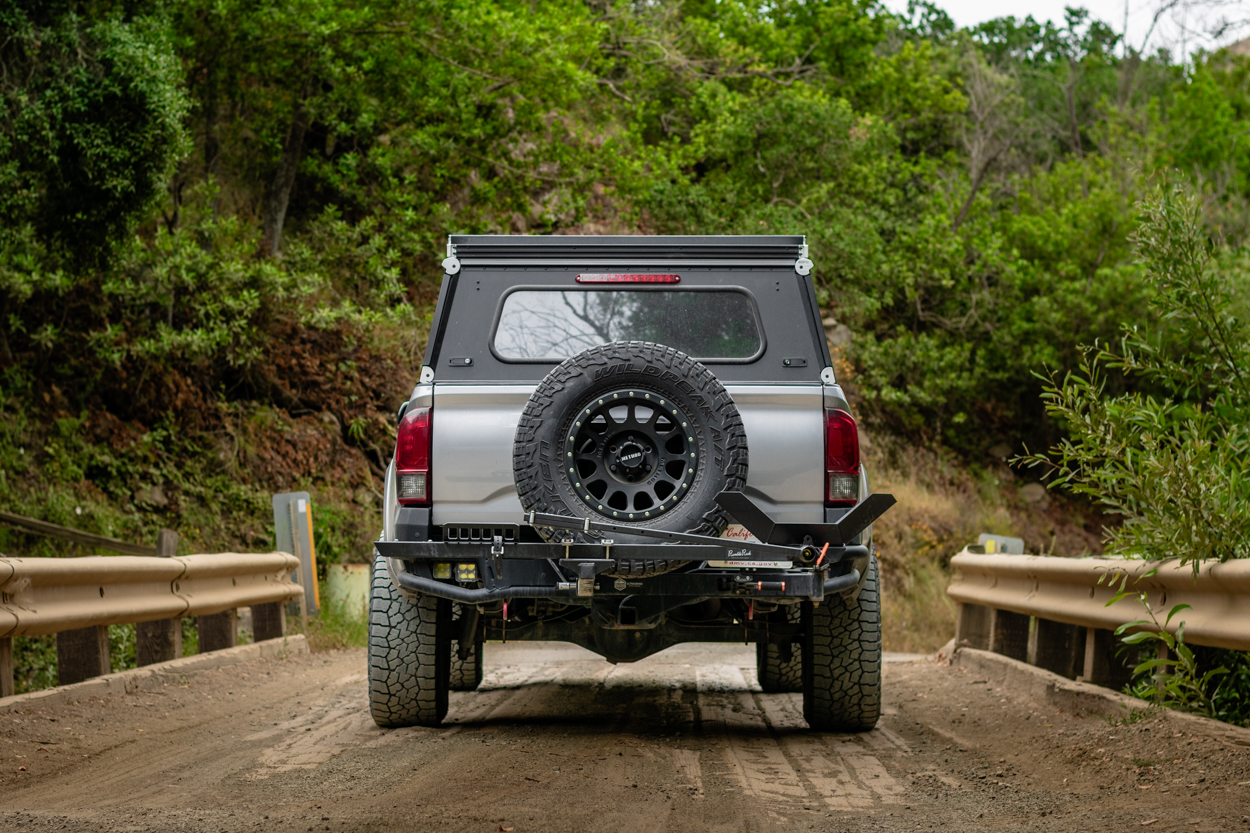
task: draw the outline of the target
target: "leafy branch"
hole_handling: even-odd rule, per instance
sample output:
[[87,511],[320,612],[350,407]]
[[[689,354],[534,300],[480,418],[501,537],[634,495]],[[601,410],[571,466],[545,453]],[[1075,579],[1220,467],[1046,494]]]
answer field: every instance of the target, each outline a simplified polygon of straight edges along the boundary
[[[1238,301],[1233,290],[1243,277],[1206,236],[1197,199],[1177,189],[1163,190],[1143,206],[1144,221],[1134,241],[1157,295],[1154,303],[1163,326],[1149,338],[1137,327],[1126,327],[1118,352],[1096,344],[1085,349],[1078,369],[1063,376],[1043,376],[1043,398],[1048,414],[1068,428],[1068,436],[1043,454],[1028,454],[1017,461],[1043,470],[1050,483],[1087,496],[1124,519],[1123,525],[1106,533],[1113,551],[1150,560],[1178,559],[1196,570],[1203,561],[1250,557],[1250,390],[1245,374],[1250,358],[1250,333],[1237,315]],[[1114,395],[1110,392],[1112,375],[1138,383],[1140,390]]]
[[1106,606],[1112,605],[1130,596],[1137,597],[1148,618],[1135,620],[1119,626],[1114,632],[1126,647],[1153,643],[1160,648],[1159,656],[1138,663],[1131,672],[1136,677],[1150,673],[1149,685],[1137,687],[1137,694],[1149,693],[1158,704],[1176,709],[1198,712],[1211,717],[1216,717],[1215,704],[1219,687],[1218,680],[1229,674],[1229,670],[1221,666],[1202,672],[1192,649],[1184,640],[1184,620],[1178,622],[1174,634],[1168,630],[1177,614],[1192,607],[1187,604],[1177,604],[1171,608],[1161,625],[1145,591],[1122,588]]

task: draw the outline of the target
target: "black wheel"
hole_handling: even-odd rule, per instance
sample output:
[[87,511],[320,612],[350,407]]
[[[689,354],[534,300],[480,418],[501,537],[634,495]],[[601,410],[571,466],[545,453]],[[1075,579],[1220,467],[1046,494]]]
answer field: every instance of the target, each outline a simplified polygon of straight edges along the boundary
[[874,728],[881,714],[881,646],[880,605],[876,558],[874,554],[870,559],[866,579],[857,599],[851,601],[838,596],[827,597],[820,605],[803,604],[804,645],[802,667],[804,715],[811,728],[823,731],[861,732]]
[[[762,689],[766,693],[802,692],[802,646],[794,645],[788,653],[780,646],[765,642],[756,642],[757,676]],[[801,615],[800,605],[785,605],[776,614],[777,621],[795,624],[801,624]]]
[[[741,419],[727,392],[706,367],[678,350],[647,342],[617,342],[583,351],[552,370],[533,393],[519,422],[514,447],[514,475],[523,509],[576,517],[603,517],[620,524],[718,536],[729,520],[713,499],[721,490],[742,488],[747,476],[747,445]],[[667,572],[683,563],[658,560],[619,561],[616,576],[641,576]],[[597,534],[539,529],[547,540],[595,541]],[[613,535],[619,543],[648,541],[640,537]]]
[[449,601],[427,596],[412,600],[400,595],[394,587],[384,558],[376,556],[373,567],[368,635],[368,667],[371,715],[378,727],[439,726],[448,709],[451,609]]
[[[451,691],[475,691],[480,685],[483,678],[483,665],[482,661],[483,641],[479,636],[462,661],[459,657],[459,639],[452,639],[450,645],[450,668],[449,687]],[[452,603],[453,620],[452,633],[461,634],[461,617],[465,615],[467,608],[457,603]]]

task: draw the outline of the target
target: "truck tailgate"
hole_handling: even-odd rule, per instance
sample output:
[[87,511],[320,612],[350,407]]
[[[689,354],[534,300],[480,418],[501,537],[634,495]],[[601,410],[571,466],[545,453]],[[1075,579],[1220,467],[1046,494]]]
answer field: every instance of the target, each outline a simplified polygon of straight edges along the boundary
[[[536,385],[528,384],[474,385],[434,384],[433,444],[431,466],[434,524],[494,525],[519,523],[522,513],[513,478],[512,457],[517,422]],[[730,385],[725,385],[741,415],[746,430],[750,461],[746,491],[782,523],[823,522],[823,388],[819,385]]]

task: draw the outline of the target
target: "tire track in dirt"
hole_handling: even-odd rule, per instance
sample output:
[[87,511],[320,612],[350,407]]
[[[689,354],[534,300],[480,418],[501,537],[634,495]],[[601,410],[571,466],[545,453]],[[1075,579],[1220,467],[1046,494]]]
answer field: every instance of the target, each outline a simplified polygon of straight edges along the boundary
[[[938,820],[973,832],[1135,828],[1154,817],[1153,830],[1241,829],[1250,792],[1250,751],[1157,714],[1123,725],[1012,699],[1012,693],[930,663],[887,664],[885,716],[875,731],[853,736],[808,731],[796,694],[763,694],[755,681],[752,650],[736,646],[682,646],[634,664],[613,666],[569,645],[489,645],[481,690],[454,694],[445,726],[381,731],[369,719],[362,651],[351,651],[196,675],[160,695],[149,692],[4,716],[0,721],[0,828],[43,833],[127,829],[136,833],[234,831],[496,830],[589,831],[655,830],[685,833],[823,829],[870,831],[928,830]],[[1201,815],[1215,824],[1190,825]]]

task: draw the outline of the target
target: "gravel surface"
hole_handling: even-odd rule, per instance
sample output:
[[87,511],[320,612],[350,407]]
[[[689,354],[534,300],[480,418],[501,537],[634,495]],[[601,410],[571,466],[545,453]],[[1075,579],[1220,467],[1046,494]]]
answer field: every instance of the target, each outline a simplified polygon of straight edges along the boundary
[[1037,830],[1250,831],[1250,746],[1163,713],[1135,712],[1117,720],[1070,714],[1025,701],[963,670],[912,657],[886,657],[886,713],[876,730],[862,735],[813,734],[802,721],[799,695],[760,693],[751,646],[683,645],[635,664],[614,666],[579,648],[551,643],[487,644],[485,681],[479,692],[454,694],[447,724],[439,729],[377,730],[367,714],[363,650],[265,660],[195,674],[157,690],[0,715],[0,831],[272,831],[449,830],[488,831]]

